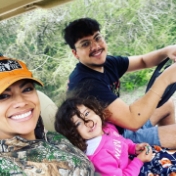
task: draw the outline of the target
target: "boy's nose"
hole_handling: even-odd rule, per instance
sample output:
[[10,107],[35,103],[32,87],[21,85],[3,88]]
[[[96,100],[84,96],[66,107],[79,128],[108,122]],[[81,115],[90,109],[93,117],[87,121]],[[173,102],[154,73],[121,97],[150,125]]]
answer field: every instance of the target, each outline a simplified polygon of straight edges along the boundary
[[95,47],[99,46],[98,42],[94,41],[96,40],[91,40],[90,46],[90,50],[91,49]]

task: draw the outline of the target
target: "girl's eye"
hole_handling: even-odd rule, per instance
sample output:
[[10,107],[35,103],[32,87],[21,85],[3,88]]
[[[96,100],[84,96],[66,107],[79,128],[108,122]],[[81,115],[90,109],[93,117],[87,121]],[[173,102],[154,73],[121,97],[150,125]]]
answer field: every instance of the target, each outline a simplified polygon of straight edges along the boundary
[[75,124],[76,128],[82,123],[80,122],[78,122]]
[[0,100],[3,100],[9,97],[11,95],[5,94],[0,94]]
[[85,117],[89,115],[90,111],[88,111],[85,113]]

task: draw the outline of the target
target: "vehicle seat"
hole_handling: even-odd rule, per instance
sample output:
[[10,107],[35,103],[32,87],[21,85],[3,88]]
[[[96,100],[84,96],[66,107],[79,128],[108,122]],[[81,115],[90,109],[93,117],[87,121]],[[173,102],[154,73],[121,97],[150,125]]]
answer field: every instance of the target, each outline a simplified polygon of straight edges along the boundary
[[55,131],[54,125],[56,110],[57,112],[57,107],[55,103],[45,94],[42,92],[38,90],[37,91],[39,97],[41,109],[41,117],[42,117],[45,128],[49,131]]

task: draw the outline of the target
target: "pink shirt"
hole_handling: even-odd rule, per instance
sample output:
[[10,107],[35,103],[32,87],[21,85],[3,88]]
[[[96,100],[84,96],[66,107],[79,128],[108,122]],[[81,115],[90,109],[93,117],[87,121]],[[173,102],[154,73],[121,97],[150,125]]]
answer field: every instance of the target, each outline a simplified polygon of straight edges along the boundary
[[[103,176],[135,176],[139,175],[140,171],[140,169],[143,165],[143,162],[137,158],[136,157],[132,160],[128,159],[128,155],[131,154],[135,154],[135,146],[137,145],[130,140],[125,138],[119,134],[115,126],[111,124],[108,123],[104,129],[105,134],[102,137],[100,141],[99,145],[91,143],[92,147],[96,145],[97,145],[97,147],[95,151],[92,155],[87,155],[91,162],[93,163],[96,170],[99,173]],[[88,148],[90,149],[91,147],[89,141],[88,142]]]

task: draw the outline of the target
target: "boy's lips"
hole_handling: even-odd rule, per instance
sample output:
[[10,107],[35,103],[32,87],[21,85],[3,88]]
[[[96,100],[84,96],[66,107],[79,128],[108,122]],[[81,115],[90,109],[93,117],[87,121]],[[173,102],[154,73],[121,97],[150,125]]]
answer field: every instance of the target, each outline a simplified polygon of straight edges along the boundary
[[91,57],[95,57],[100,56],[104,49],[99,49],[99,50],[91,52],[89,55]]

